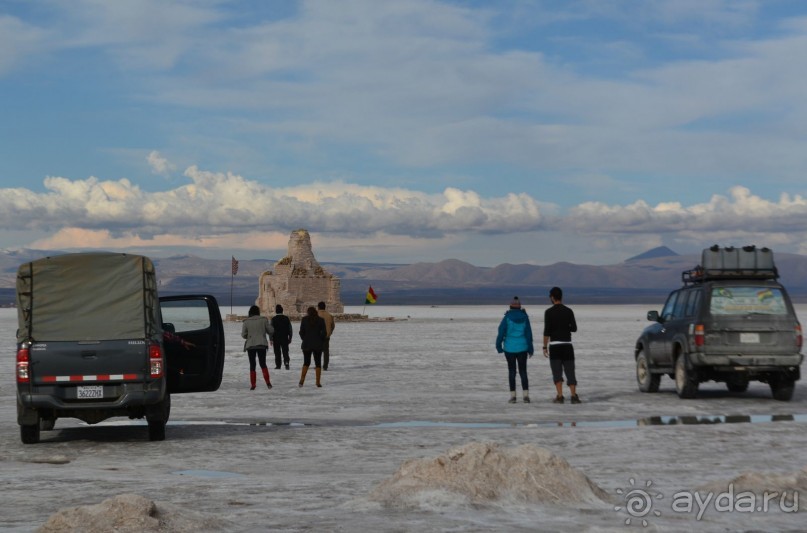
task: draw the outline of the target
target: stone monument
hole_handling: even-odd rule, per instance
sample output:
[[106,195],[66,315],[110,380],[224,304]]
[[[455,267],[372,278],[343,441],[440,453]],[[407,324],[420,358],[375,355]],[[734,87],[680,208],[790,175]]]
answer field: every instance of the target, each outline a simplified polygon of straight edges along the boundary
[[333,314],[339,314],[345,311],[340,297],[341,284],[340,280],[322,268],[313,254],[309,232],[303,228],[291,232],[286,256],[275,263],[274,269],[263,272],[259,278],[259,293],[256,303],[264,316],[273,316],[278,303],[284,308],[284,314],[294,317],[302,316],[310,305],[316,307],[319,301],[325,301],[327,310]]

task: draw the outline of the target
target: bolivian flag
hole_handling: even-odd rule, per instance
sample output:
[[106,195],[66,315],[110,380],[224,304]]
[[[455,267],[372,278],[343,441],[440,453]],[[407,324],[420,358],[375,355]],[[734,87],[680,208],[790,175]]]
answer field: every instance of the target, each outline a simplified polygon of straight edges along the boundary
[[373,290],[372,286],[369,286],[366,296],[365,304],[375,304],[377,300],[377,296]]

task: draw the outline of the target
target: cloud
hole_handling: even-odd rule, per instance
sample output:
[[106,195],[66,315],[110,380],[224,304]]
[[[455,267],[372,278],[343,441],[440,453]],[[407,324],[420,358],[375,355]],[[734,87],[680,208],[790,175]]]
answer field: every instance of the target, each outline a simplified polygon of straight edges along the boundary
[[528,195],[511,193],[501,197],[483,198],[474,192],[448,188],[441,194],[430,194],[399,188],[372,187],[340,182],[314,183],[282,188],[273,188],[231,173],[212,173],[191,166],[184,172],[190,184],[162,192],[146,192],[128,180],[104,181],[92,177],[82,181],[50,176],[43,182],[47,192],[39,193],[21,188],[0,190],[0,225],[6,228],[52,230],[66,227],[151,238],[156,235],[181,235],[189,239],[248,231],[288,231],[301,227],[317,232],[355,235],[372,235],[378,233],[432,238],[455,232],[492,233],[535,230],[541,227],[543,220],[538,203]]
[[147,155],[147,160],[152,171],[152,173],[162,175],[167,175],[177,167],[172,164],[157,151],[152,151]]

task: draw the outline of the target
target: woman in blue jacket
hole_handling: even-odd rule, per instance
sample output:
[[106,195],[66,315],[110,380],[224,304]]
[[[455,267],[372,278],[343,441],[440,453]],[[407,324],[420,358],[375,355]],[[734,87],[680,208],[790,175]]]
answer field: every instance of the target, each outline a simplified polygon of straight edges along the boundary
[[522,308],[518,297],[514,297],[499,326],[496,341],[496,349],[498,353],[504,353],[508,364],[510,395],[509,403],[516,403],[516,385],[515,378],[517,369],[520,376],[524,403],[530,403],[529,394],[529,387],[527,371],[527,359],[534,354],[532,331],[528,315]]

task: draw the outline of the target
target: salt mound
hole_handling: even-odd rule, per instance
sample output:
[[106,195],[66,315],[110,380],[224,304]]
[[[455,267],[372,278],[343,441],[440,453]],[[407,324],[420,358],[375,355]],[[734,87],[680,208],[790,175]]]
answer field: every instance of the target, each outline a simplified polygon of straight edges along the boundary
[[158,504],[137,494],[123,494],[108,499],[98,504],[68,508],[64,508],[50,516],[46,523],[37,530],[40,533],[72,532],[97,533],[114,531],[118,533],[163,532],[189,533],[193,532],[219,530],[226,528],[226,522],[207,515],[187,510],[171,504],[163,503]]
[[432,459],[414,459],[404,462],[392,477],[378,485],[370,494],[369,499],[389,506],[416,507],[427,501],[450,504],[548,503],[564,505],[585,503],[598,504],[608,501],[608,494],[562,458],[543,448],[528,444],[513,448],[503,449],[494,443],[470,443],[450,449],[447,453]]
[[[794,501],[807,493],[807,467],[792,474],[783,474],[756,472],[746,472],[730,480],[713,482],[695,489],[699,492],[712,493],[716,494],[727,491],[730,485],[735,495],[742,492],[750,492],[757,495],[777,493],[784,497],[783,501],[789,505],[793,505]],[[807,498],[798,499],[799,510],[807,510]],[[780,498],[774,498],[773,503],[779,502]]]

